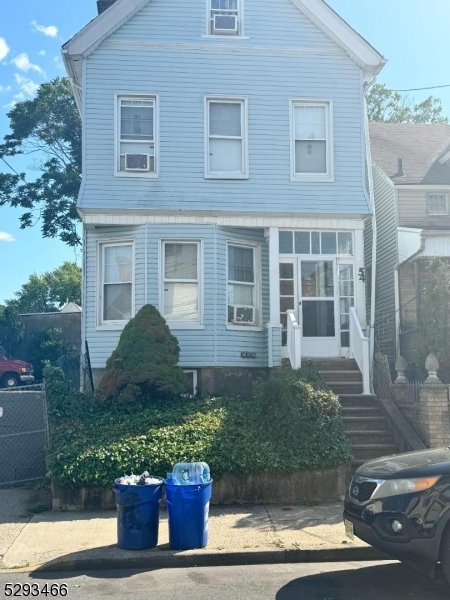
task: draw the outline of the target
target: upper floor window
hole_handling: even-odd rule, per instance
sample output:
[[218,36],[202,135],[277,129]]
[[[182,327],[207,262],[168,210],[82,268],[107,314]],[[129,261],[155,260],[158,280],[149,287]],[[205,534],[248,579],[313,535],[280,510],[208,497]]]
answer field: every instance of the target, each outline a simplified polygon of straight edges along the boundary
[[156,176],[157,172],[157,100],[155,96],[131,96],[117,96],[117,116],[116,145],[117,149],[116,166],[116,173],[126,175]]
[[209,34],[212,35],[233,36],[237,36],[241,35],[242,23],[242,17],[240,5],[243,0],[209,0]]
[[163,279],[163,316],[176,327],[181,324],[186,326],[194,324],[199,325],[201,320],[201,299],[200,278],[201,274],[200,263],[200,241],[176,241],[168,240],[163,242],[163,263],[162,267]]
[[443,216],[448,215],[448,198],[447,194],[443,193],[429,193],[427,196],[427,211],[428,215],[433,216]]
[[100,266],[99,312],[99,325],[123,325],[134,316],[134,242],[121,242],[100,244]]
[[248,177],[247,152],[247,133],[246,100],[231,98],[206,98],[206,121],[205,128],[206,132],[205,155],[205,176],[212,178],[231,178],[239,179]]
[[291,180],[319,182],[333,181],[334,176],[333,153],[332,108],[331,101],[292,100],[291,105]]

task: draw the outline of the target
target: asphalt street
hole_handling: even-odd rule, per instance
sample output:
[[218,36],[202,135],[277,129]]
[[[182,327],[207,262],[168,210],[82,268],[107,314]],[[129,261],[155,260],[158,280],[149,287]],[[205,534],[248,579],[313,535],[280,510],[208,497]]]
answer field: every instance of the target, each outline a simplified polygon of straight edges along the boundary
[[260,566],[224,567],[155,570],[146,572],[128,571],[95,571],[83,573],[29,573],[0,574],[0,598],[7,597],[5,585],[9,583],[16,584],[15,590],[24,592],[24,588],[19,589],[18,584],[37,584],[41,590],[47,585],[67,583],[68,591],[66,597],[70,599],[96,600],[108,597],[121,599],[194,600],[293,600],[420,600],[449,600],[450,590],[442,580],[435,582],[396,562],[365,562],[359,563],[342,563],[300,564]]

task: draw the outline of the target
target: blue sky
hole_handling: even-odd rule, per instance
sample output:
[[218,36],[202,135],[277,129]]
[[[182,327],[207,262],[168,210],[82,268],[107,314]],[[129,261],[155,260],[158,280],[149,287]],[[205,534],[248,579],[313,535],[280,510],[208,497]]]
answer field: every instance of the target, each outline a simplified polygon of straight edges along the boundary
[[[328,0],[329,4],[351,25],[384,55],[389,61],[378,80],[394,89],[401,89],[450,84],[450,69],[447,65],[450,52],[450,37],[447,32],[450,19],[450,0]],[[96,0],[1,0],[0,35],[0,138],[8,132],[8,113],[12,103],[33,97],[38,85],[64,73],[60,56],[60,46],[96,15]],[[20,230],[18,218],[22,211],[0,206],[0,302],[12,296],[33,272],[43,272],[57,267],[65,260],[80,260],[80,254],[57,240],[43,239],[38,225],[31,229]],[[442,98],[446,115],[450,116],[450,88],[426,92],[413,92],[408,95],[419,101],[432,94]],[[31,166],[22,158],[21,170]],[[0,171],[7,171],[6,166],[0,162]]]

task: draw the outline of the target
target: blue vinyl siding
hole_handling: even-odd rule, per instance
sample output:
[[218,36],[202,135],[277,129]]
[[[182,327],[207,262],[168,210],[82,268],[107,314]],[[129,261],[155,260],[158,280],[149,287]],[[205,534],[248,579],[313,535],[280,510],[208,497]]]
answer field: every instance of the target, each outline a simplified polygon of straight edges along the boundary
[[[266,333],[264,329],[257,331],[247,328],[228,330],[226,321],[227,292],[226,257],[228,241],[247,242],[261,245],[262,314],[264,323],[268,321],[269,307],[268,270],[268,252],[263,230],[254,230],[223,228],[214,226],[178,225],[105,228],[87,231],[86,292],[86,305],[85,309],[86,333],[93,368],[104,368],[107,359],[117,345],[121,332],[101,329],[96,329],[97,301],[97,244],[111,240],[134,239],[136,250],[135,308],[136,312],[147,302],[159,308],[160,288],[159,269],[161,239],[200,239],[203,247],[203,289],[204,329],[172,329],[173,334],[177,337],[181,348],[180,363],[183,367],[242,366],[263,367],[267,365]],[[256,352],[258,358],[249,360],[241,358],[241,352]],[[144,254],[147,247],[147,262]],[[147,277],[144,271],[147,263]]]
[[[109,38],[87,59],[85,115],[85,187],[79,202],[82,208],[119,209],[238,211],[364,215],[369,213],[363,184],[362,87],[361,70],[344,52],[287,0],[279,0],[275,12],[269,4],[254,0],[245,0],[245,32],[249,39],[221,41],[204,38],[206,17],[205,3],[153,0]],[[160,179],[114,177],[114,95],[117,91],[158,94],[160,103]],[[334,104],[335,183],[303,183],[290,181],[290,134],[289,101],[293,97],[332,99]],[[204,178],[204,97],[208,95],[226,95],[245,96],[248,100],[248,132],[250,176],[248,180],[209,180]]]

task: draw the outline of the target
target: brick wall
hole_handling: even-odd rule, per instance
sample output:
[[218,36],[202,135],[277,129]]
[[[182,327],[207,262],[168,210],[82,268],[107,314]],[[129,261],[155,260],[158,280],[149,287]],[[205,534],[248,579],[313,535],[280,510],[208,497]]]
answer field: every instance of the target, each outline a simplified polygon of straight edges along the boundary
[[444,384],[423,384],[417,387],[417,394],[412,393],[412,388],[407,384],[394,384],[392,388],[397,405],[405,417],[411,424],[426,445],[430,448],[437,448],[450,445],[450,415],[449,386]]

